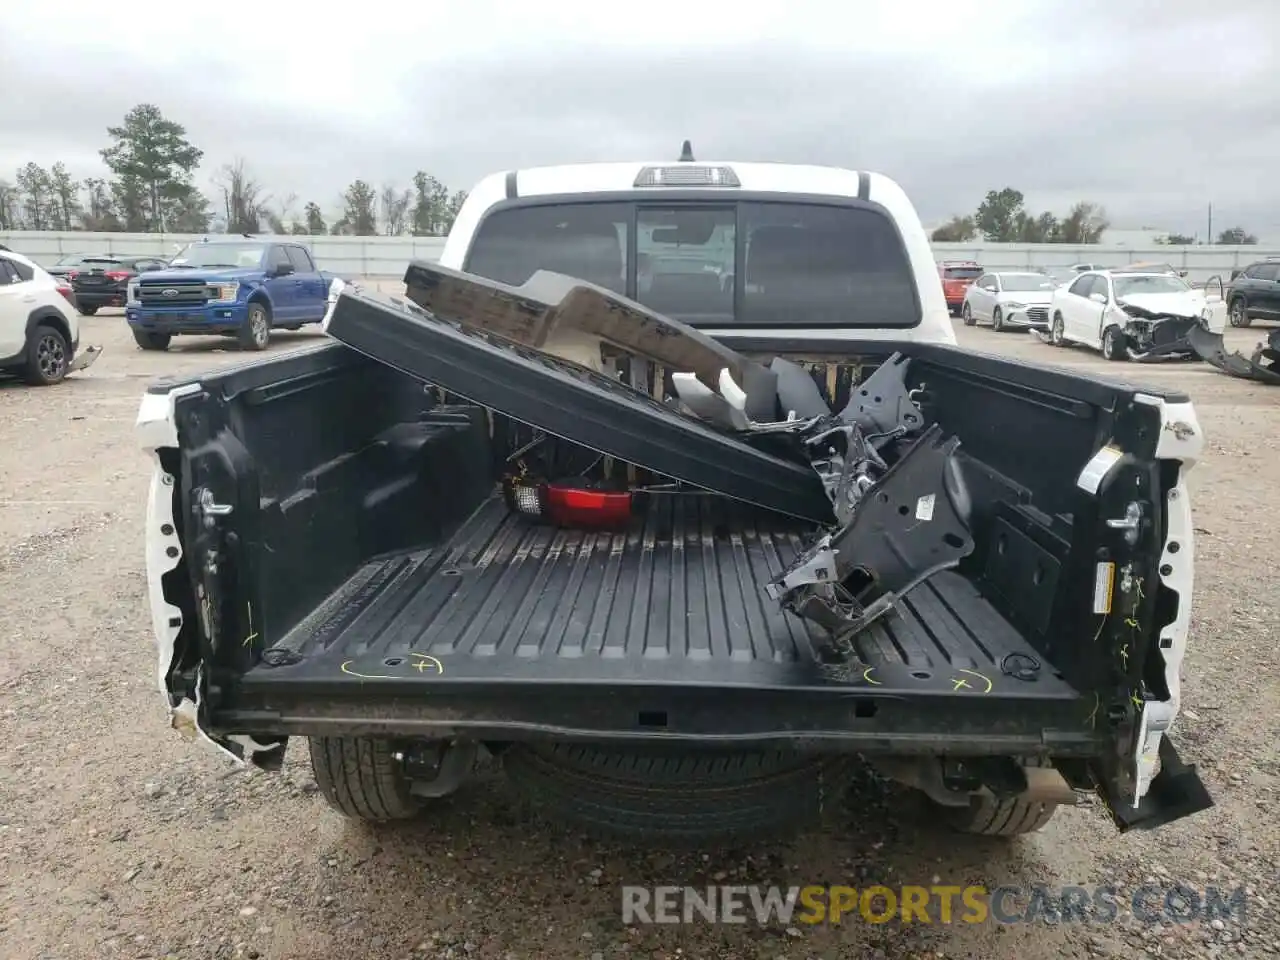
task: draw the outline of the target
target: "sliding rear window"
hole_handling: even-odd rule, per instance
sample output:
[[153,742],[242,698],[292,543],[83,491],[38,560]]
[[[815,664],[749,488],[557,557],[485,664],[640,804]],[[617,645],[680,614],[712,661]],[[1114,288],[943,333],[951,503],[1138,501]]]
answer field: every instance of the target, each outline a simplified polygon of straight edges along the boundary
[[669,316],[700,327],[911,327],[919,323],[921,313],[913,272],[896,225],[876,208],[835,204],[762,201],[713,202],[656,198],[645,202],[597,201],[524,205],[495,210],[482,221],[468,253],[466,271],[512,285],[522,285],[538,269],[576,276],[633,298]]

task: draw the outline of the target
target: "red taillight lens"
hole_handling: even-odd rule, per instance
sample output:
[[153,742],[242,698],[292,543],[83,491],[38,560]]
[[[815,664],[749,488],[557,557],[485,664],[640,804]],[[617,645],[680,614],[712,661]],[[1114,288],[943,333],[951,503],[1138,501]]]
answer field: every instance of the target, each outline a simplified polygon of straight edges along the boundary
[[127,271],[106,271],[105,276],[109,279],[117,282],[126,280],[130,278],[130,273]]
[[607,491],[561,484],[544,484],[528,482],[520,479],[510,479],[503,486],[508,505],[515,512],[566,527],[610,528],[627,526],[632,516],[632,496],[629,492]]
[[631,494],[627,492],[605,492],[552,486],[548,486],[545,493],[548,514],[556,523],[568,526],[605,526],[609,527],[625,525],[631,518]]

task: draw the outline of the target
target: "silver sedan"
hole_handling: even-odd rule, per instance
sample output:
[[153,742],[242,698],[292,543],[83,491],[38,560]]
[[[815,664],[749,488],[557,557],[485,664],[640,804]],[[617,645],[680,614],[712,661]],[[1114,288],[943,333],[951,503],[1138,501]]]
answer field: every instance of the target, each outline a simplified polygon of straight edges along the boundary
[[1028,329],[1047,329],[1049,320],[1049,304],[1056,284],[1052,278],[1043,273],[1024,271],[986,272],[967,289],[960,313],[965,324],[971,326],[981,321],[989,321],[996,332],[1011,328]]

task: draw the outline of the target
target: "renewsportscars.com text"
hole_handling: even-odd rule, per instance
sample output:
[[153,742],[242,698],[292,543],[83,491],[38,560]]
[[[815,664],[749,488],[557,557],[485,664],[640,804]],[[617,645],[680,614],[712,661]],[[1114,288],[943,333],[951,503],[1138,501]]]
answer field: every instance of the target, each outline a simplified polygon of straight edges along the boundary
[[622,891],[622,920],[624,924],[736,923],[781,924],[839,924],[844,922],[945,924],[1016,923],[1111,923],[1127,913],[1140,923],[1187,923],[1219,919],[1243,924],[1247,899],[1244,888],[1197,887],[1181,884],[1145,885],[1124,896],[1114,886],[1052,888],[1044,885],[987,887],[934,884],[899,886],[798,886],[786,888],[757,886],[659,887],[623,886]]

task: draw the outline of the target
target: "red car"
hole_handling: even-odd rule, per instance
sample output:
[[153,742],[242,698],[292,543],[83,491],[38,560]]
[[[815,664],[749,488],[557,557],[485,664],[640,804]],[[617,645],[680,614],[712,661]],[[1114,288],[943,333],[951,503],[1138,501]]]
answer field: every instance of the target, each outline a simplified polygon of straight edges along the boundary
[[965,260],[945,260],[937,262],[938,272],[948,310],[953,316],[959,313],[962,306],[967,288],[984,273],[983,267],[975,261]]

